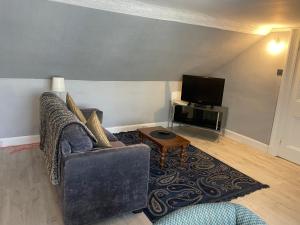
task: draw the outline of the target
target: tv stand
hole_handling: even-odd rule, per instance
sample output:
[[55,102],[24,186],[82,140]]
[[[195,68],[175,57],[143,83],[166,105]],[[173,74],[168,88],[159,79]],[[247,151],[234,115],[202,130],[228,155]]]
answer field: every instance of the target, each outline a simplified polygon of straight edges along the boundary
[[169,119],[168,126],[173,128],[173,123],[183,124],[191,126],[198,127],[203,129],[208,130],[223,136],[225,132],[225,128],[226,124],[228,109],[227,107],[219,106],[209,106],[186,103],[180,101],[172,101],[171,103]]
[[[214,105],[208,105],[196,103],[189,102],[188,101],[187,106],[194,107],[211,108],[211,109],[215,107]],[[186,105],[185,103],[184,105]]]

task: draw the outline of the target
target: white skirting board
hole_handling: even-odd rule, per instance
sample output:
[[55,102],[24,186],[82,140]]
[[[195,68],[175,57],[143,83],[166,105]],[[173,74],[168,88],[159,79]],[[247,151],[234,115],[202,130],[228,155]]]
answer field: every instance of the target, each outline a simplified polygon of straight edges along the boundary
[[230,130],[225,129],[225,136],[234,140],[238,142],[243,143],[255,148],[263,151],[268,152],[269,147],[270,146],[266,144],[258,141],[249,137],[243,135]]
[[[8,138],[0,138],[0,147],[4,147],[20,145],[28,144],[37,143],[40,141],[40,136],[38,135],[33,135],[29,136],[12,137]],[[105,128],[108,130],[113,133],[129,131],[131,131],[135,130],[139,128],[147,127],[160,126],[167,127],[168,122],[158,122],[154,123],[147,123],[141,124],[127,125],[111,127]]]
[[30,136],[21,136],[17,137],[3,138],[0,139],[0,147],[16,146],[19,145],[29,144],[36,143],[40,142],[40,136],[38,135],[32,135]]
[[[225,132],[225,136],[230,138],[238,142],[242,143],[247,144],[257,149],[263,150],[263,151],[267,152],[269,147],[268,145],[248,137],[235,132],[230,130],[226,130]],[[1,138],[0,141],[0,147],[6,147],[11,146],[28,144],[37,143],[41,140],[40,139],[39,135],[33,135],[31,136],[12,137],[10,138]],[[129,131],[135,130],[139,128],[147,127],[160,126],[167,127],[168,122],[166,121],[164,122],[146,123],[142,124],[126,125],[121,126],[109,127],[106,129],[113,133]]]
[[106,128],[108,130],[112,133],[123,132],[128,131],[132,131],[140,128],[147,127],[151,127],[158,126],[167,127],[168,122],[157,122],[155,123],[150,123],[138,124],[130,125],[118,126]]

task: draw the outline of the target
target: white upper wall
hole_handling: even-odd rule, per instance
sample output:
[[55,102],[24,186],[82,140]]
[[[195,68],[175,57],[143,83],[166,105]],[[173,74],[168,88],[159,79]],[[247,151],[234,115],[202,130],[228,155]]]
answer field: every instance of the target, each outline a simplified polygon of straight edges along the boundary
[[[145,123],[162,122],[167,122],[170,102],[171,92],[180,90],[180,82],[156,81],[91,81],[65,80],[66,91],[70,93],[77,105],[82,108],[98,108],[104,112],[103,126],[108,127]],[[33,135],[39,134],[40,121],[39,116],[39,98],[42,93],[50,90],[50,79],[14,79],[0,78],[0,102],[2,102],[0,109],[0,139],[3,138]]]

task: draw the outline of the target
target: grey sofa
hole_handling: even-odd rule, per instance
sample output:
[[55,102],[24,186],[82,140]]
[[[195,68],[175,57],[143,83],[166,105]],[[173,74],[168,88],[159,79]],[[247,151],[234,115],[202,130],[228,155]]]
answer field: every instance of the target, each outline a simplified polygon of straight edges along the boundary
[[[71,124],[63,129],[59,143],[59,149],[62,155],[60,168],[61,172],[61,181],[57,188],[61,203],[65,225],[83,225],[95,223],[102,219],[126,212],[136,211],[146,207],[147,199],[149,171],[150,149],[147,145],[141,144],[126,146],[113,135],[109,131],[105,130],[107,136],[112,145],[112,148],[100,149],[94,148],[93,142],[86,133],[84,129],[76,124]],[[87,118],[94,109],[84,109],[83,112]],[[103,113],[97,109],[98,118],[102,121]]]

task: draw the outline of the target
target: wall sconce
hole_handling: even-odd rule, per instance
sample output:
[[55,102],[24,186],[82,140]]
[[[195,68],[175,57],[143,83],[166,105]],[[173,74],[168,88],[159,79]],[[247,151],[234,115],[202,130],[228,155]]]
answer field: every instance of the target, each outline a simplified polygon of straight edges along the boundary
[[284,49],[285,47],[285,43],[284,41],[280,41],[279,37],[278,39],[274,40],[274,39],[269,42],[267,46],[267,49],[269,53],[273,55],[277,55],[281,53]]
[[55,93],[58,96],[65,101],[65,95],[66,97],[65,90],[65,82],[63,77],[55,76],[56,77],[52,77],[51,91]]

